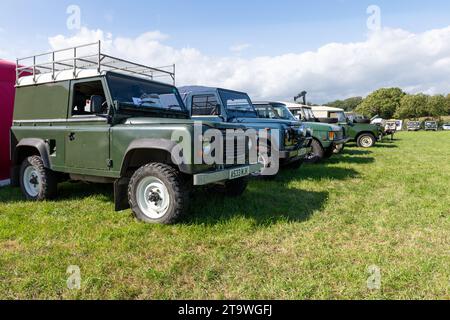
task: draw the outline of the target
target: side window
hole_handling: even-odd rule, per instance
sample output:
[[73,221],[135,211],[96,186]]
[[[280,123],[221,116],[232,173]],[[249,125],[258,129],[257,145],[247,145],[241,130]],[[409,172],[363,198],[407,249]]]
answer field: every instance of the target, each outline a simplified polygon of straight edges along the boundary
[[108,107],[106,101],[106,96],[104,91],[103,86],[101,81],[97,80],[97,81],[77,83],[73,87],[73,98],[71,110],[71,115],[74,116],[89,115],[102,114],[106,114]]
[[264,106],[255,106],[256,111],[259,117],[262,118],[268,118],[268,111],[266,107]]
[[217,116],[221,113],[220,112],[217,99],[216,99],[215,95],[202,95],[198,96],[193,96],[192,101],[192,115],[199,116]]

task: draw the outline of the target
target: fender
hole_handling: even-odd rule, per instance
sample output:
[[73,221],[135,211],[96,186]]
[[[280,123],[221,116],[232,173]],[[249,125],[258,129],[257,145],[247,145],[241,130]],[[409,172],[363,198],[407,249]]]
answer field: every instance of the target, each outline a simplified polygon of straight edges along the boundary
[[[151,149],[163,151],[167,152],[172,155],[172,151],[177,144],[176,142],[170,140],[164,139],[137,139],[132,142],[128,147],[125,153],[124,160],[123,158],[121,169],[121,175],[124,174],[130,160],[129,156],[134,150],[147,149]],[[180,171],[185,172],[183,164],[179,166]]]
[[19,157],[19,152],[21,147],[31,147],[37,149],[43,162],[45,168],[51,169],[51,164],[49,154],[49,147],[47,143],[42,139],[31,138],[27,138],[20,140],[16,146],[12,146],[12,165],[21,165],[18,163]]

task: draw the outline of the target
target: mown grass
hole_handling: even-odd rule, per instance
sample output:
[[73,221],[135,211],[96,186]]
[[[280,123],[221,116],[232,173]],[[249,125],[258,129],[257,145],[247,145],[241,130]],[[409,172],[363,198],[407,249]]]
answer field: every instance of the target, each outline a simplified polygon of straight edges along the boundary
[[[347,148],[344,153],[324,164],[304,167],[297,171],[285,171],[274,181],[253,181],[244,196],[238,199],[230,199],[204,191],[195,193],[190,213],[176,226],[145,225],[134,220],[129,211],[114,213],[111,187],[68,183],[61,186],[59,201],[35,204],[24,202],[18,190],[9,188],[0,190],[0,299],[179,299],[183,298],[212,299],[450,299],[450,132],[399,133],[394,142],[387,141],[370,150]],[[82,279],[80,290],[69,290],[66,285],[68,265],[79,265]],[[373,264],[381,269],[381,290],[371,290],[367,288],[368,268]]]

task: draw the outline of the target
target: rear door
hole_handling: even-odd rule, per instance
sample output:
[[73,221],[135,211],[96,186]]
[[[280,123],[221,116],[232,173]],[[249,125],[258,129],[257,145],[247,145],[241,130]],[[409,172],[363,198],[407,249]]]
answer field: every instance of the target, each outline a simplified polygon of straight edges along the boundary
[[[96,79],[71,81],[71,89],[67,130],[65,140],[66,167],[70,168],[94,170],[109,170],[111,165],[110,160],[110,125],[107,119],[100,115],[106,115],[108,111],[108,98],[104,79],[100,78]],[[98,114],[93,113],[90,108],[90,101],[93,96],[101,96],[104,100],[104,109]]]

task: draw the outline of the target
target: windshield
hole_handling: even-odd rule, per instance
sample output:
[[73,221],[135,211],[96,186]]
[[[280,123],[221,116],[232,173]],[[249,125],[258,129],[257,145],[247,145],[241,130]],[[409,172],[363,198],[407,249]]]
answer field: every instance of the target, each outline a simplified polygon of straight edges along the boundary
[[313,113],[312,109],[308,108],[303,108],[301,109],[305,120],[308,121],[314,121],[315,119],[314,113]]
[[230,111],[241,112],[245,112],[256,113],[256,112],[252,104],[250,99],[247,94],[243,93],[228,91],[220,90],[219,92],[222,100],[226,109]]
[[142,79],[119,75],[113,74],[109,74],[107,77],[109,87],[113,101],[117,101],[122,107],[139,111],[158,111],[165,110],[185,113],[186,110],[178,91],[175,87],[168,85],[153,82]]
[[295,121],[297,120],[289,110],[284,104],[272,104],[273,109],[278,115],[280,119]]
[[347,120],[346,116],[344,112],[331,112],[329,117],[334,119],[338,119],[338,122],[347,122]]

